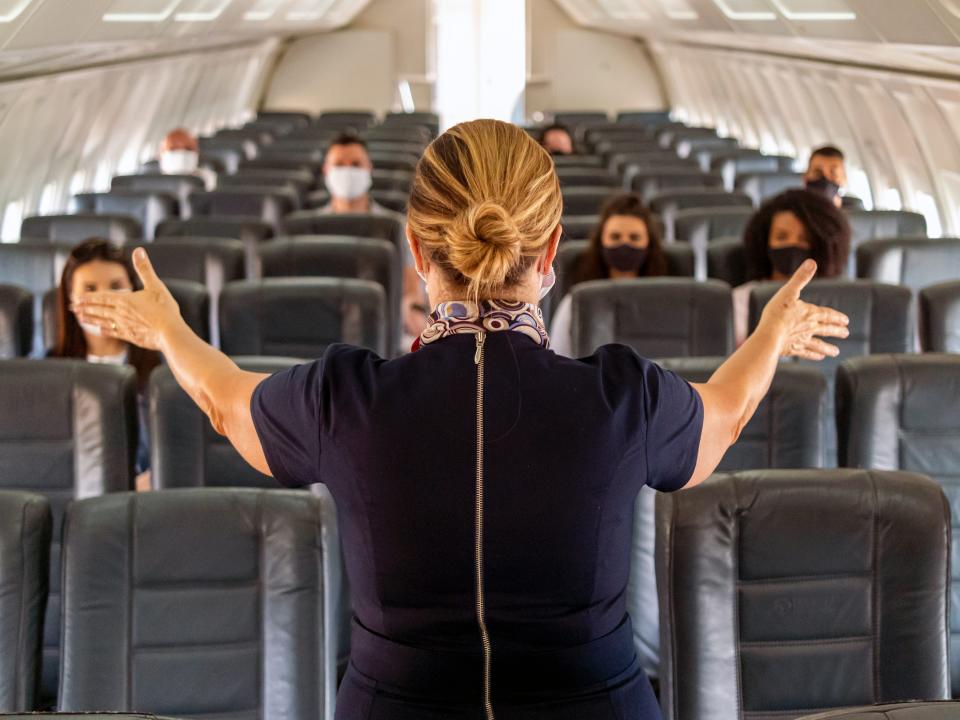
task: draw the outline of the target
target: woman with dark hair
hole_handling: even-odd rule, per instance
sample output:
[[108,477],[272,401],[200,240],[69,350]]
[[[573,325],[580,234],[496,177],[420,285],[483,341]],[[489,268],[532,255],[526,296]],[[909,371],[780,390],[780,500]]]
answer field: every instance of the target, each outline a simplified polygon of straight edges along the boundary
[[[574,270],[570,287],[581,282],[602,279],[632,279],[640,277],[653,277],[667,275],[667,266],[658,229],[652,214],[644,205],[639,195],[629,193],[612,196],[602,208],[600,219],[591,236],[589,246]],[[552,347],[559,355],[572,356],[571,324],[572,302],[569,292],[557,306],[550,332]]]
[[743,238],[748,282],[733,290],[735,336],[738,347],[746,339],[750,291],[759,281],[784,281],[793,275],[806,259],[812,258],[817,264],[817,279],[840,277],[844,274],[850,250],[851,229],[845,214],[822,194],[801,189],[789,190],[766,201],[754,215],[746,227]]
[[120,248],[101,238],[89,238],[73,248],[65,264],[57,292],[57,341],[50,353],[50,357],[84,359],[89,362],[132,366],[137,374],[140,402],[140,432],[136,461],[137,489],[149,489],[149,450],[146,419],[145,392],[150,373],[161,361],[159,353],[104,335],[97,325],[80,323],[70,308],[73,303],[87,293],[102,292],[130,292],[140,287],[133,267]]

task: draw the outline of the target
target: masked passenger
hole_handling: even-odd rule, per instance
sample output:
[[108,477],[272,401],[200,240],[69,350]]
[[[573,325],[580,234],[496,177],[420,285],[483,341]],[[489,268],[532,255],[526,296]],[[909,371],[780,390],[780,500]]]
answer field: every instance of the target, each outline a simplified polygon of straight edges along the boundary
[[167,175],[190,175],[199,177],[203,180],[207,191],[215,188],[217,179],[215,173],[208,168],[200,166],[199,146],[197,138],[184,128],[177,128],[168,133],[164,139],[158,159],[161,173]]

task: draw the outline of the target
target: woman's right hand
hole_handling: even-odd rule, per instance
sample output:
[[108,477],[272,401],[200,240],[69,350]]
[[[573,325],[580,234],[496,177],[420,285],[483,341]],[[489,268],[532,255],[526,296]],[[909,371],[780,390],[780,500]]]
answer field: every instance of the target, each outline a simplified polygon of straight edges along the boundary
[[797,357],[818,361],[828,357],[837,357],[840,349],[820,338],[845,338],[849,336],[849,318],[840,311],[807,303],[800,299],[801,292],[816,274],[817,266],[814,260],[807,260],[780,289],[767,304],[763,311],[758,329],[766,327],[780,337],[780,355],[784,357]]
[[134,250],[133,259],[134,266],[143,286],[143,290],[130,293],[107,292],[89,293],[77,298],[71,307],[79,321],[100,327],[104,336],[120,339],[147,349],[161,350],[163,334],[170,328],[183,323],[177,303],[167,288],[157,276],[143,248]]

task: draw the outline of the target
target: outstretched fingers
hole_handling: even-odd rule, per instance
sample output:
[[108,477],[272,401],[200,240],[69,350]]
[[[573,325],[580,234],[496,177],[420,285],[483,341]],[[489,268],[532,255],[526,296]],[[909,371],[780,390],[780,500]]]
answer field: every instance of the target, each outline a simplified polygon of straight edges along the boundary
[[136,249],[133,254],[133,261],[134,267],[143,285],[144,289],[155,289],[163,285],[155,271],[145,249],[141,247]]

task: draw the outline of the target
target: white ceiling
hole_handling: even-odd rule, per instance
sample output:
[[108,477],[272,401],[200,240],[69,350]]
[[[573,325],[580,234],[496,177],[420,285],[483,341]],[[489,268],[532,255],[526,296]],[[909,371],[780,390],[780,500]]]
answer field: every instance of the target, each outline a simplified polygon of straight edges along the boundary
[[960,75],[960,0],[555,0],[578,23],[604,30],[638,36],[651,40],[666,40],[798,55],[842,62],[903,68],[922,72]]
[[327,30],[347,25],[369,4],[370,0],[0,0],[0,78],[5,79],[124,59],[210,47],[265,37]]

